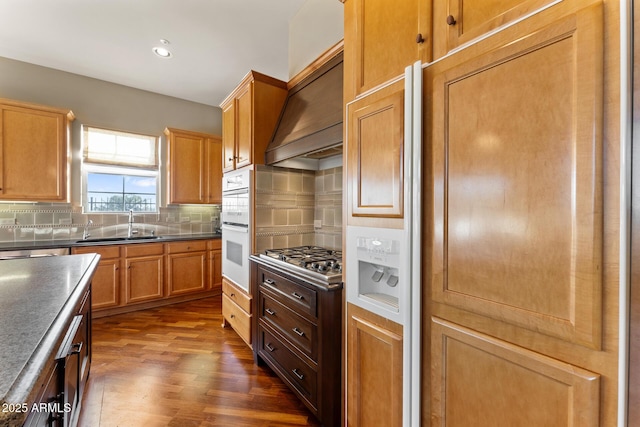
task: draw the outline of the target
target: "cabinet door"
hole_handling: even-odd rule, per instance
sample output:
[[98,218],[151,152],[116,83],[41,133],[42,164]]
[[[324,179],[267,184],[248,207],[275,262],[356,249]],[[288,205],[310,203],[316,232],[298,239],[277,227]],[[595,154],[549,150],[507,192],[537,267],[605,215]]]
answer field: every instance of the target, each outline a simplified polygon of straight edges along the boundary
[[132,303],[146,301],[156,299],[163,297],[163,256],[147,256],[149,257],[131,258],[126,259],[125,281],[126,285],[126,303]]
[[222,258],[222,254],[221,250],[211,250],[209,257],[209,284],[210,288],[217,291],[218,293],[221,292],[222,282],[222,274],[221,270]]
[[600,376],[580,368],[471,330],[433,317],[431,326],[432,334],[431,381],[432,393],[432,426],[564,426],[595,427],[601,425],[599,399],[601,383]]
[[603,19],[601,5],[596,5],[559,20],[533,33],[514,32],[518,39],[472,59],[448,57],[461,62],[453,66],[444,59],[434,70],[432,99],[433,193],[433,223],[437,228],[433,232],[432,296],[434,301],[594,349],[600,349],[602,338],[603,169],[602,129],[603,125]]
[[449,51],[496,28],[542,8],[557,0],[448,0],[446,1],[434,2],[434,54],[436,58],[444,55]]
[[191,293],[205,290],[206,282],[206,251],[198,251],[196,252],[190,252],[171,254],[167,256],[168,280],[168,290],[169,296],[182,295],[180,294]]
[[430,32],[430,2],[415,0],[396,2],[385,0],[346,0],[344,13],[345,21],[345,87],[348,101],[354,98],[358,95],[403,73],[405,67],[418,60],[425,62],[430,60],[431,41]]
[[207,142],[205,137],[201,135],[171,131],[169,138],[169,203],[206,203],[206,192],[207,178],[204,174],[206,167],[206,146]]
[[236,106],[237,110],[236,121],[237,119],[236,128],[236,149],[235,168],[239,168],[253,163],[252,151],[253,145],[253,93],[254,83],[250,82],[243,90],[239,92],[236,98]]
[[347,358],[347,409],[348,425],[356,427],[379,426],[402,426],[402,398],[403,394],[402,363],[402,326],[352,305],[348,303]]
[[207,203],[212,204],[222,204],[222,146],[220,138],[209,138],[207,141],[208,156],[207,177]]
[[67,123],[67,115],[56,112],[0,104],[0,156],[0,199],[44,201],[65,201],[67,197],[67,164],[68,160]]
[[347,167],[348,221],[349,225],[378,226],[401,228],[403,215],[403,192],[404,172],[403,168],[404,140],[404,81],[400,80],[350,104],[347,107],[348,132],[347,137]]
[[109,259],[107,260],[101,260],[94,274],[92,282],[92,309],[95,310],[117,306],[121,303],[119,298],[120,288],[120,259]]
[[222,108],[222,126],[223,130],[222,139],[222,169],[224,173],[235,169],[236,145],[236,103],[235,99],[231,99],[228,104]]

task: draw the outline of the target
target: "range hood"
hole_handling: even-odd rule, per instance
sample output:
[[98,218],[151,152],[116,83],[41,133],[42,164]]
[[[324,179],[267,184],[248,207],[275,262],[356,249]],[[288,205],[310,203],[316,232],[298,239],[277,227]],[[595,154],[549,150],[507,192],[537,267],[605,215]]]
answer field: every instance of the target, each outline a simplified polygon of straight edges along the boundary
[[341,52],[335,56],[290,89],[277,126],[270,143],[265,152],[265,163],[269,165],[289,167],[301,169],[322,169],[342,165],[343,121],[343,54]]

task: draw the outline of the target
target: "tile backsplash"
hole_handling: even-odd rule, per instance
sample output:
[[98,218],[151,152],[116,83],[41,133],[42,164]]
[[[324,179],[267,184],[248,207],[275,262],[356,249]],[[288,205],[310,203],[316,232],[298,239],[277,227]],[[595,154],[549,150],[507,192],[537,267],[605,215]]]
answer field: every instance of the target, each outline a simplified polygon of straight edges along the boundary
[[[256,251],[260,252],[266,249],[304,245],[316,245],[334,249],[341,249],[342,243],[342,166],[321,171],[311,171],[265,166],[257,166],[256,175]],[[319,221],[318,226],[313,225]]]
[[[0,203],[0,242],[66,240],[81,239],[86,225],[91,220],[92,224],[87,227],[91,237],[107,237],[126,236],[128,227],[128,214],[104,213],[82,213],[82,208],[63,203]],[[153,232],[158,235],[184,235],[214,232],[219,225],[220,213],[220,206],[216,205],[196,206],[182,205],[160,208],[159,213],[134,213],[134,228],[141,235],[149,235]]]

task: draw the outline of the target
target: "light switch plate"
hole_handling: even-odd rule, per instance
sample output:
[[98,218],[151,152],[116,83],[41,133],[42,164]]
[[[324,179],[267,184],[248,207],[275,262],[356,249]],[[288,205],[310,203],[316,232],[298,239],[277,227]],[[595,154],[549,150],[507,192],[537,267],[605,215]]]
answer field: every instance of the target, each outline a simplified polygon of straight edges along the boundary
[[320,220],[314,220],[314,228],[317,229],[321,228],[322,226],[322,221]]

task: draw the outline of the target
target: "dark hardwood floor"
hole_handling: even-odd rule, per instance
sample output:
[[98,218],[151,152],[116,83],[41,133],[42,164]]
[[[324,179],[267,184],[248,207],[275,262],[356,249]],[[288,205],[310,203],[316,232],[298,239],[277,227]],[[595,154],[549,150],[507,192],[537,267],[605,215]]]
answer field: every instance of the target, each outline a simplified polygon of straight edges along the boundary
[[251,350],[230,327],[222,328],[220,296],[191,302],[93,320],[93,350],[92,365],[79,423],[81,427],[147,427],[164,426],[181,427],[234,426],[318,426],[317,421],[307,409],[267,366],[255,366]]

